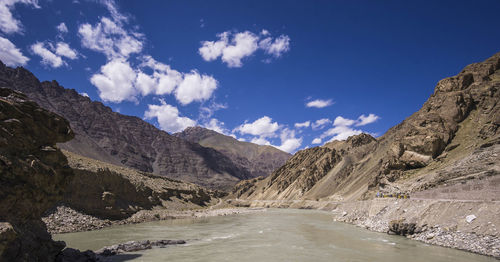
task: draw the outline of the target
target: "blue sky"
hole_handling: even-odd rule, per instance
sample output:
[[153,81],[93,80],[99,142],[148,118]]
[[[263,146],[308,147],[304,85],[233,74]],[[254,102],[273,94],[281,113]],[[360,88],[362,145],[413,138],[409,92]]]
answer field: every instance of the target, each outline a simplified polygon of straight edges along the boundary
[[201,125],[240,139],[261,144],[270,144],[289,152],[321,144],[334,139],[344,139],[349,135],[365,132],[379,136],[420,108],[440,79],[457,74],[467,64],[482,61],[500,50],[500,1],[265,1],[126,1],[0,0],[0,60],[11,66],[24,66],[42,80],[56,79],[63,86],[74,89],[124,114],[137,116],[171,133],[192,125]]

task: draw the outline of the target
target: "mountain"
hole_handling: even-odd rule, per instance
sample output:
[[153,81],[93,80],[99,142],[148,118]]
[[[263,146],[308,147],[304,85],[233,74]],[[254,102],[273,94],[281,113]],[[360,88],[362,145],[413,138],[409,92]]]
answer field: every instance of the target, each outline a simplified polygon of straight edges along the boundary
[[250,173],[251,177],[267,176],[280,167],[291,157],[291,154],[282,151],[271,146],[259,145],[247,142],[243,142],[236,139],[202,127],[196,126],[198,127],[189,127],[181,132],[172,135],[203,146],[215,149],[225,155],[235,163],[245,168]]
[[61,148],[77,154],[117,165],[131,167],[141,171],[157,174],[170,178],[195,183],[209,188],[227,190],[240,180],[252,177],[246,168],[232,162],[230,158],[213,149],[172,136],[137,117],[123,115],[112,111],[109,107],[78,94],[75,90],[62,87],[56,81],[48,82],[41,82],[29,71],[21,67],[12,69],[0,62],[0,87],[8,87],[23,93],[42,107],[62,116],[68,120],[75,134],[75,139],[59,145]]
[[286,200],[352,200],[373,198],[378,193],[411,193],[415,196],[428,197],[442,196],[463,199],[499,200],[500,192],[500,179],[500,52],[483,62],[472,64],[464,68],[458,75],[444,79],[438,82],[434,92],[419,110],[399,124],[391,128],[381,137],[376,139],[366,134],[351,137],[344,141],[333,141],[322,146],[299,151],[280,168],[263,180],[255,179],[240,182],[233,191],[233,196],[251,200],[267,199]]

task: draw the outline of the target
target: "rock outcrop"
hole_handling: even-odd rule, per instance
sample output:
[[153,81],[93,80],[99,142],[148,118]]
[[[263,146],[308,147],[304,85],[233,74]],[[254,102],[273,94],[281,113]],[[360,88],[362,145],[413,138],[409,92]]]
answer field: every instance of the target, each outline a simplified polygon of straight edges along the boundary
[[66,245],[62,242],[53,241],[44,224],[40,219],[43,213],[63,197],[63,193],[72,175],[72,171],[68,165],[66,158],[54,144],[71,140],[74,135],[67,121],[60,116],[41,108],[22,94],[6,88],[0,88],[0,261],[54,261],[55,257]]
[[[243,181],[238,184],[233,192],[233,196],[245,199],[275,199],[334,200],[341,201],[373,198],[377,192],[388,193],[413,193],[438,187],[456,185],[472,179],[490,179],[495,182],[500,173],[500,104],[500,52],[483,62],[467,66],[456,76],[439,81],[434,92],[421,109],[396,126],[387,131],[382,137],[376,139],[366,134],[351,137],[344,141],[334,141],[319,147],[300,151],[287,161],[285,165],[263,180],[251,182]],[[492,194],[481,195],[474,198],[489,200]]]
[[112,164],[125,166],[175,179],[195,183],[209,188],[227,190],[240,180],[251,178],[251,174],[242,166],[216,150],[172,136],[137,117],[123,115],[112,111],[109,107],[78,94],[75,90],[62,87],[56,81],[48,82],[40,82],[32,73],[21,67],[15,69],[7,67],[0,61],[0,86],[8,86],[23,93],[44,108],[61,115],[68,120],[76,135],[74,140],[58,145],[62,148],[80,155],[107,162]]
[[233,138],[202,127],[197,126],[195,127],[189,127],[181,132],[173,134],[175,136],[191,142],[197,143],[205,147],[212,148],[220,152],[229,158],[235,163],[241,166],[248,171],[251,177],[265,177],[267,176],[280,167],[291,157],[291,154],[282,151],[271,146],[263,145],[259,145],[247,142],[243,142]]

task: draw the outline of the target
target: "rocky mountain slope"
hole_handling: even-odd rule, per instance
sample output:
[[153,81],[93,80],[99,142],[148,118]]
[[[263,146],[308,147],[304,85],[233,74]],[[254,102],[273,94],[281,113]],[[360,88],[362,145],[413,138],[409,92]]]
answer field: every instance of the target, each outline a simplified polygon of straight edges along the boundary
[[259,145],[247,142],[243,142],[236,139],[202,127],[197,126],[195,127],[189,127],[181,132],[173,134],[175,136],[191,142],[197,143],[205,147],[212,148],[222,153],[232,160],[235,163],[245,168],[250,173],[251,177],[267,176],[280,167],[291,157],[291,154],[282,151],[271,146]]
[[106,219],[122,219],[127,218],[141,210],[150,210],[154,208],[165,208],[170,210],[191,209],[206,206],[219,196],[217,192],[211,191],[194,184],[174,180],[161,176],[138,171],[130,168],[117,166],[89,158],[83,157],[67,151],[62,151],[68,160],[69,166],[73,169],[74,177],[68,186],[64,199],[60,203],[90,215]]
[[64,242],[54,242],[40,218],[44,212],[62,198],[65,189],[72,176],[72,172],[65,157],[54,144],[70,140],[74,135],[67,121],[60,116],[42,109],[24,95],[5,88],[0,88],[0,261],[54,261],[56,256],[65,246]]
[[[445,192],[444,197],[475,197],[476,199],[499,200],[500,160],[500,52],[485,61],[467,66],[456,76],[439,81],[434,92],[421,109],[377,139],[365,134],[351,137],[344,141],[336,141],[328,143],[323,146],[299,151],[283,166],[267,178],[262,180],[255,179],[240,182],[233,192],[233,196],[244,199],[296,200],[300,199],[321,200],[338,200],[342,201],[373,198],[377,192],[386,193],[406,193],[427,192],[426,196],[433,196],[439,192]],[[492,185],[489,190],[482,190],[485,181]],[[464,193],[450,195],[450,190],[459,191]]]
[[211,188],[227,190],[240,180],[250,178],[251,174],[246,169],[218,151],[172,136],[137,117],[127,116],[114,112],[108,107],[99,102],[92,101],[88,98],[80,95],[74,89],[65,89],[55,81],[49,82],[40,82],[32,73],[21,67],[15,69],[7,67],[0,61],[0,86],[6,86],[22,92],[42,107],[59,114],[68,120],[75,133],[75,139],[60,145],[62,148],[80,155],[104,161],[110,163],[134,168],[141,171],[157,174],[170,178],[194,183]]

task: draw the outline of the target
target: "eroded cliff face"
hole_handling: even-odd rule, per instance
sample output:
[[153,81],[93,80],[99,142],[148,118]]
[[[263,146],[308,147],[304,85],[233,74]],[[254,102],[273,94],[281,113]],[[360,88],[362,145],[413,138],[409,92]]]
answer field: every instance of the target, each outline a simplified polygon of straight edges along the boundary
[[40,219],[44,212],[62,198],[65,189],[72,176],[72,171],[69,167],[66,158],[54,144],[71,140],[74,135],[67,121],[60,116],[43,109],[22,94],[6,88],[0,88],[0,261],[53,261],[55,257],[64,247],[64,243],[52,241],[51,236],[47,232],[44,224]]
[[377,139],[364,134],[348,138],[346,141],[336,141],[328,143],[321,147],[308,149],[296,153],[286,164],[264,180],[246,181],[239,183],[233,192],[235,197],[250,199],[295,199],[350,200],[372,198],[376,192],[414,192],[462,182],[467,179],[482,179],[486,177],[497,177],[500,173],[500,127],[500,52],[483,62],[469,65],[456,76],[439,81],[434,92],[421,109]]

